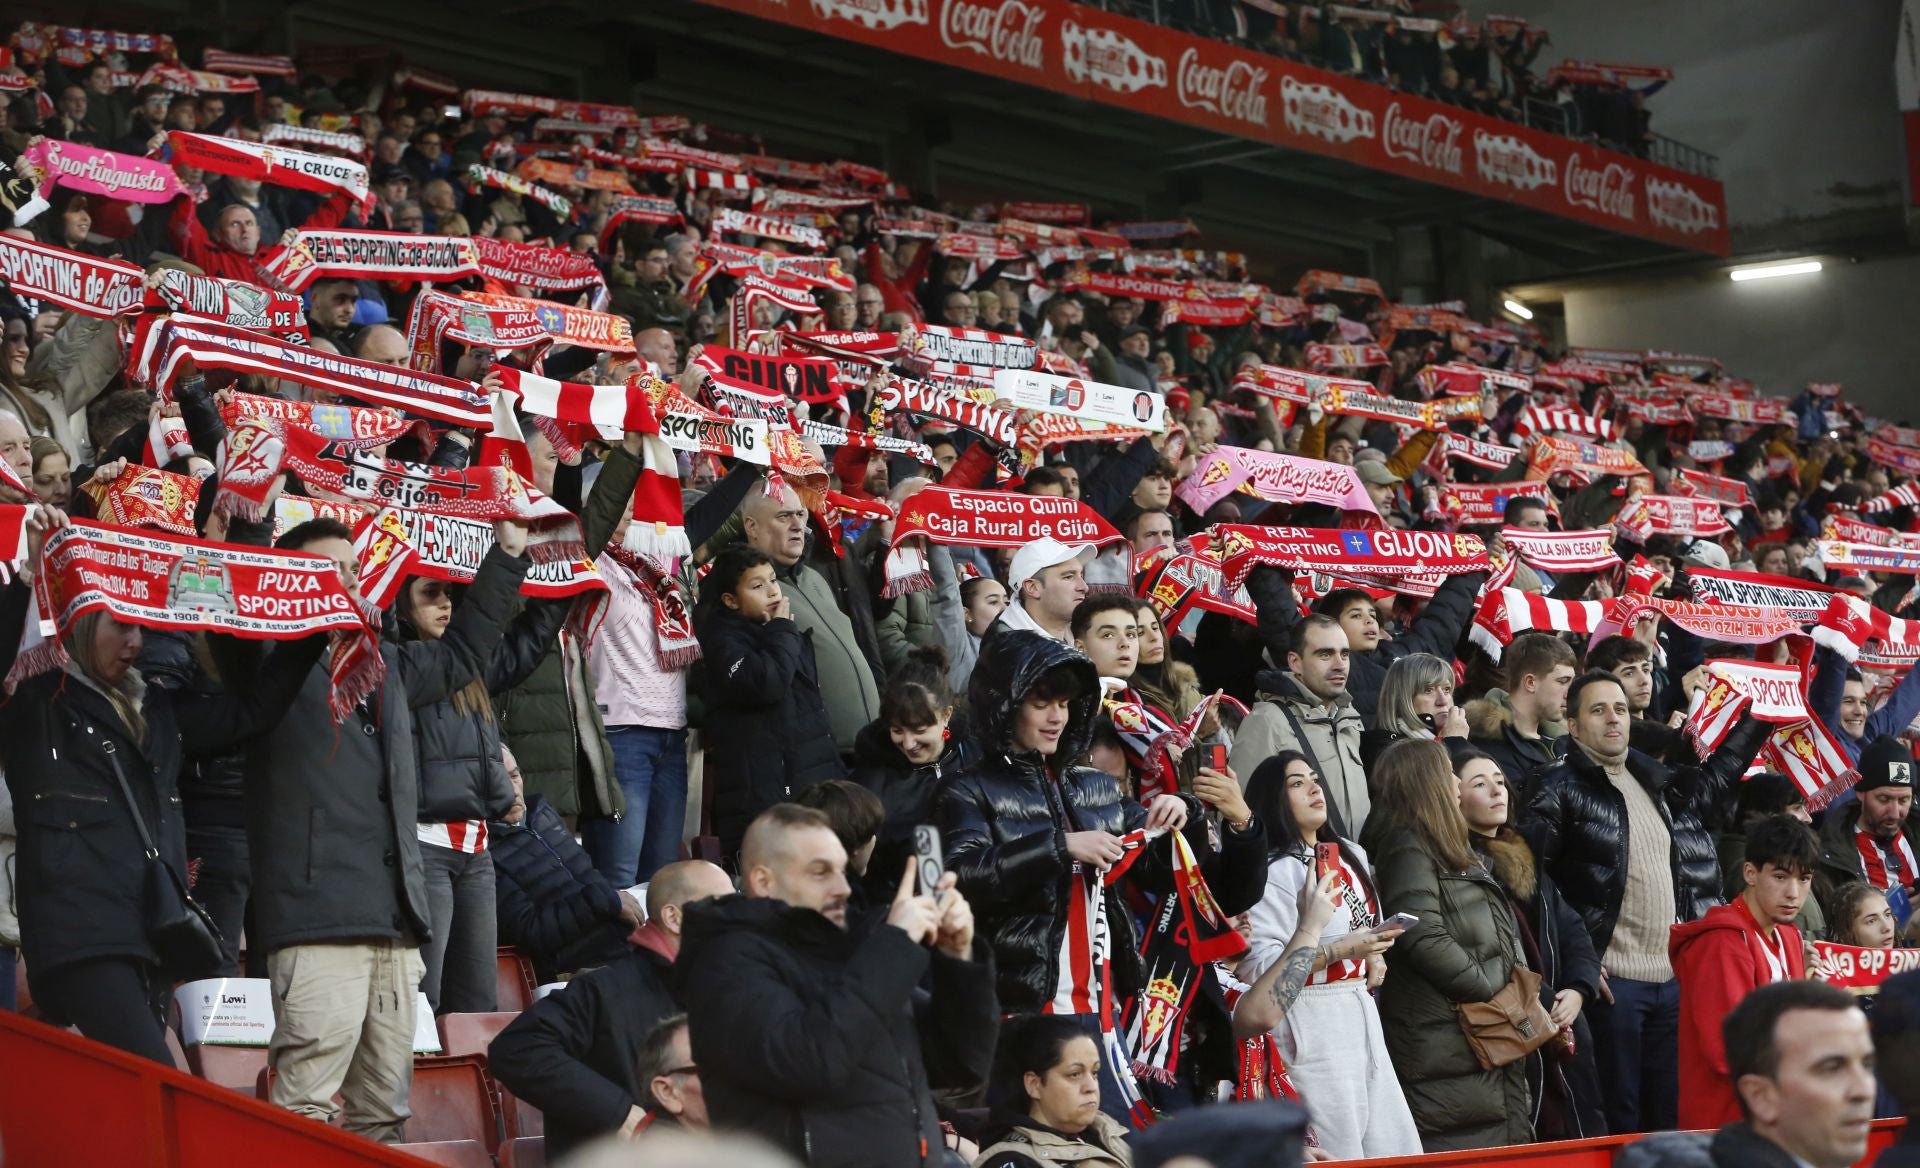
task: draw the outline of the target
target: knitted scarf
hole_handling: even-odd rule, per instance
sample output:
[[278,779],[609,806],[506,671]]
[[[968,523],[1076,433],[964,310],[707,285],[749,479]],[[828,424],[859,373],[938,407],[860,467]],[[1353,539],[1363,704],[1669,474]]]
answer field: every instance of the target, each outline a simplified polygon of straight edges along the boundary
[[1171,833],[1175,891],[1162,899],[1141,949],[1146,972],[1140,992],[1127,1003],[1123,1016],[1127,1047],[1133,1055],[1135,1076],[1170,1084],[1176,1075],[1184,1025],[1214,961],[1228,959],[1246,951],[1247,944],[1222,913],[1184,836]]
[[691,622],[692,603],[688,588],[680,578],[662,569],[652,556],[633,552],[610,544],[606,550],[610,565],[604,565],[603,570],[609,577],[621,579],[647,602],[653,613],[659,664],[666,670],[683,670],[703,655]]

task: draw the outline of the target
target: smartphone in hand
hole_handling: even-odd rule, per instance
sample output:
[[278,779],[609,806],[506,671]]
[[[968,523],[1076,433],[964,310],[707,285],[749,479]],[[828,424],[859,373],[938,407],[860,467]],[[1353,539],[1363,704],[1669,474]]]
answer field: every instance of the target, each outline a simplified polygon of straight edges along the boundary
[[1226,773],[1229,754],[1227,746],[1215,744],[1208,747],[1206,767],[1222,774]]
[[1397,913],[1383,921],[1374,931],[1379,932],[1396,930],[1407,931],[1419,923],[1420,918],[1413,914],[1403,912]]
[[945,873],[944,860],[940,834],[938,828],[928,825],[919,825],[914,828],[913,836],[918,888],[918,895],[935,895],[940,881]]
[[1333,887],[1336,892],[1344,886],[1344,878],[1341,872],[1341,862],[1340,849],[1338,843],[1317,843],[1315,849],[1315,866],[1314,875],[1316,883],[1328,873],[1334,874],[1336,879]]

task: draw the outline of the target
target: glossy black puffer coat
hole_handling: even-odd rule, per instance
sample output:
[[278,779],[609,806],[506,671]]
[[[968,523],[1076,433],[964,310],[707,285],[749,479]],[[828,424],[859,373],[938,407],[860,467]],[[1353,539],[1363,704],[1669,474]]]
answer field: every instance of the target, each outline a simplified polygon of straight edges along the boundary
[[[1095,830],[1122,833],[1144,827],[1146,813],[1111,776],[1089,767],[1061,765],[1056,776],[1037,752],[1012,753],[1014,713],[1040,677],[1059,665],[1073,670],[1081,683],[1054,760],[1078,759],[1087,747],[1098,706],[1099,684],[1093,664],[1080,653],[1033,632],[1013,631],[986,640],[969,681],[969,702],[974,720],[975,763],[945,781],[935,800],[935,820],[941,828],[948,869],[954,872],[995,957],[1001,1008],[1008,1013],[1033,1013],[1054,996],[1074,865],[1064,842],[1068,832]],[[1106,918],[1111,928],[1116,998],[1123,1001],[1139,983],[1137,943],[1128,913],[1111,887],[1107,892]],[[1157,839],[1128,873],[1152,890],[1170,887],[1169,842]]]
[[[1628,861],[1627,814],[1624,797],[1612,785],[1601,767],[1576,746],[1558,764],[1542,772],[1529,793],[1517,827],[1533,848],[1541,868],[1587,925],[1596,953],[1605,955],[1625,893]],[[1625,766],[1656,804],[1669,831],[1676,922],[1694,921],[1722,900],[1722,885],[1713,830],[1727,818],[1737,781],[1764,742],[1769,726],[1744,717],[1703,767],[1670,767],[1639,751],[1630,751]]]

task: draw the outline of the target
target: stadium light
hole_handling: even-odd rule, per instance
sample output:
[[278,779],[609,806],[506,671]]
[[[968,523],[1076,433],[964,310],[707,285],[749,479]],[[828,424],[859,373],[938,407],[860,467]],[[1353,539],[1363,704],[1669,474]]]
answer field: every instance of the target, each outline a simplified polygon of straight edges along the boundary
[[1532,320],[1534,316],[1533,311],[1523,304],[1513,299],[1505,299],[1503,305],[1506,311],[1523,320]]
[[1729,274],[1732,281],[1739,282],[1811,274],[1822,270],[1822,263],[1818,260],[1798,260],[1732,269]]

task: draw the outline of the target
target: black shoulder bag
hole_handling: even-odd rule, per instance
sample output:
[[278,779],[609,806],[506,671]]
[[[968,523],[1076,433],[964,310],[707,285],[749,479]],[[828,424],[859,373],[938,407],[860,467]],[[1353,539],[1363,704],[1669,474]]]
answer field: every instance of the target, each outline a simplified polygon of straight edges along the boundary
[[118,759],[114,742],[110,738],[102,743],[140,838],[146,859],[144,895],[147,935],[165,972],[181,980],[196,980],[214,973],[223,961],[219,931],[205,908],[192,898],[181,877],[163,859],[149,833]]

